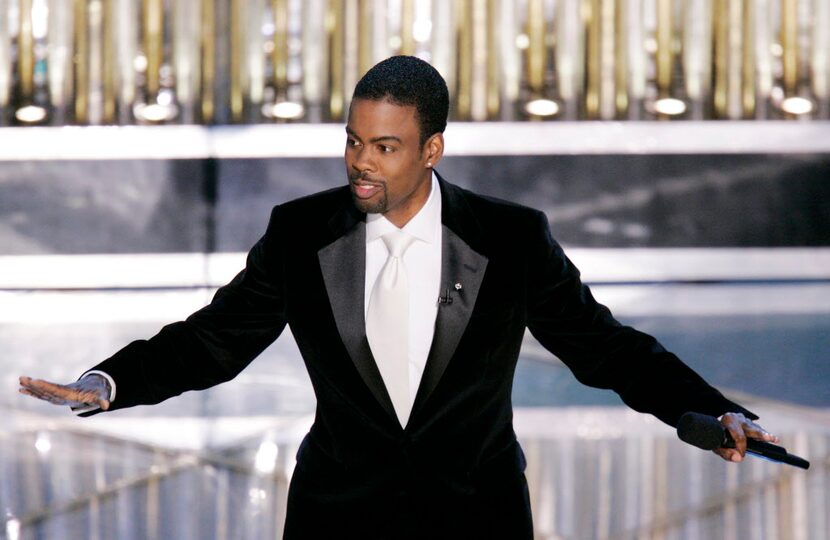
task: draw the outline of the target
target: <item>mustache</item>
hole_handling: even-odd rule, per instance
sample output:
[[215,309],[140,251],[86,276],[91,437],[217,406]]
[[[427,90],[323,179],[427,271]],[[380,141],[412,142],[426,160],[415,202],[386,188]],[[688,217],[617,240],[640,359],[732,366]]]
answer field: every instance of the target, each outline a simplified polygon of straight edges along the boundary
[[366,183],[381,186],[385,186],[385,181],[381,179],[375,178],[364,172],[350,172],[348,175],[349,181],[353,183],[359,180],[364,183]]

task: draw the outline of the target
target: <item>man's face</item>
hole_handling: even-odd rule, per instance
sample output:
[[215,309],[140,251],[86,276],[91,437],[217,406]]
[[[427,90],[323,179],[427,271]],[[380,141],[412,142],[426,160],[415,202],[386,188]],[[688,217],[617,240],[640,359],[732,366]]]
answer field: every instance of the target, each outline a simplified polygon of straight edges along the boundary
[[345,151],[345,161],[354,201],[358,209],[367,213],[381,213],[399,228],[405,225],[425,203],[429,195],[431,182],[431,169],[440,157],[435,154],[436,144],[442,144],[441,134],[436,134],[421,147],[419,125],[415,107],[395,105],[385,100],[378,101],[363,99],[354,99],[351,104],[346,130],[347,140]]

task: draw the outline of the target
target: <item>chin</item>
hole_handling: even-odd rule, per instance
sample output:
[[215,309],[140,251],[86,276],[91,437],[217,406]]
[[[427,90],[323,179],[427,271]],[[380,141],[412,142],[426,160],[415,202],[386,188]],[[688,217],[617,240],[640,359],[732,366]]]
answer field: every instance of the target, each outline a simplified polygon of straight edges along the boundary
[[369,214],[385,213],[387,204],[385,199],[381,199],[377,201],[369,199],[361,199],[353,195],[353,202],[356,208],[361,212]]

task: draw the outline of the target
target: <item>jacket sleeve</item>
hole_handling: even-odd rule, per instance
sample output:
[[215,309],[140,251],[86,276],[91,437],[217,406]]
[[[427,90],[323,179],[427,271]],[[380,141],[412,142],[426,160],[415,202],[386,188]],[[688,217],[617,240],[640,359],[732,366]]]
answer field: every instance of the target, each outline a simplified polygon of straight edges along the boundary
[[753,419],[756,415],[727,399],[678,358],[667,350],[651,336],[620,324],[605,307],[594,299],[589,288],[581,282],[580,274],[551,235],[546,217],[539,212],[532,244],[529,265],[528,328],[540,343],[568,366],[580,382],[594,387],[611,389],[618,393],[627,405],[638,411],[652,414],[671,426],[675,426],[680,416],[689,411],[715,416],[728,412],[740,412]]
[[113,377],[118,389],[116,399],[112,402],[110,411],[141,404],[154,404],[189,390],[204,389],[232,379],[280,335],[286,324],[282,258],[278,238],[280,233],[279,206],[273,210],[266,234],[248,252],[246,267],[228,284],[219,289],[210,304],[189,316],[186,320],[167,325],[155,336],[147,340],[135,341],[92,369],[103,371]]

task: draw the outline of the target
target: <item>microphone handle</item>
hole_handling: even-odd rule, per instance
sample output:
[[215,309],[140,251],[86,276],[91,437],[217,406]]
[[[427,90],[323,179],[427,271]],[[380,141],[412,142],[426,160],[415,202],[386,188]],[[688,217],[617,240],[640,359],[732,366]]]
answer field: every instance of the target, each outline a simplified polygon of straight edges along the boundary
[[[807,470],[810,465],[809,461],[793,454],[789,454],[785,448],[771,443],[749,438],[747,440],[747,452],[778,462],[783,463]],[[722,446],[728,448],[735,448],[735,443],[728,431],[724,430],[725,439]]]

